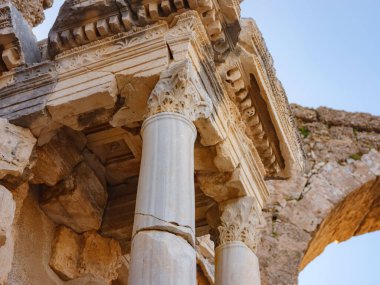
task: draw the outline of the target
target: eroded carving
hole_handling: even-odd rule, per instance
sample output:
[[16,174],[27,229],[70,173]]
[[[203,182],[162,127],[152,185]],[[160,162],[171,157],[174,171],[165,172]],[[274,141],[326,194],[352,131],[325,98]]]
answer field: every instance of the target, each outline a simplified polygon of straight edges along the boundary
[[259,243],[261,237],[260,232],[263,228],[263,221],[257,208],[257,203],[253,197],[245,197],[235,200],[234,200],[221,204],[221,209],[220,226],[218,226],[219,235],[218,244],[221,245],[236,241],[240,241],[244,243],[252,250],[256,252],[258,243]]
[[185,61],[175,65],[162,73],[161,77],[148,100],[149,116],[151,116],[163,112],[172,112],[181,114],[193,121],[202,118],[207,118],[210,116],[212,109],[212,104],[201,82],[199,77],[190,61]]

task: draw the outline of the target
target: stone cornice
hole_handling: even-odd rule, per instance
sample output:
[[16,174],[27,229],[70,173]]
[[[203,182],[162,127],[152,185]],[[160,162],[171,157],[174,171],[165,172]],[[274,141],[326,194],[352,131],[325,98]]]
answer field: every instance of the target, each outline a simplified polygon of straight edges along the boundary
[[[176,16],[188,11],[194,11],[198,13],[205,29],[208,37],[211,42],[215,52],[215,59],[218,61],[223,61],[229,51],[233,50],[237,42],[237,37],[240,31],[240,2],[224,0],[222,1],[212,0],[191,0],[187,1],[181,0],[130,1],[110,2],[104,5],[101,9],[88,1],[84,1],[72,0],[65,3],[52,29],[49,34],[49,52],[52,57],[65,51],[97,40],[124,32],[135,30],[137,28],[163,21],[170,23]],[[88,14],[98,15],[96,17],[86,18]]]
[[266,100],[269,106],[268,107],[271,111],[272,122],[276,122],[277,135],[281,142],[281,151],[287,164],[284,172],[281,176],[288,177],[293,170],[299,171],[303,171],[305,164],[305,155],[299,134],[296,129],[293,117],[284,88],[276,76],[276,72],[272,58],[261,33],[256,24],[253,20],[243,20],[242,24],[244,28],[239,41],[239,48],[237,52],[240,58],[240,64],[247,75],[251,74],[260,79],[261,86],[264,90],[263,94],[266,96]]

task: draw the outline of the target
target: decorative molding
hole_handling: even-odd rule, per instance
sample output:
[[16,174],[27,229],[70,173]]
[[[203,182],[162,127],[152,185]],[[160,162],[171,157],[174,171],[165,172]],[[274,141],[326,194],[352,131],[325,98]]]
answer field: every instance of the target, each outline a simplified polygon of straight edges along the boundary
[[[283,133],[284,144],[289,148],[289,154],[293,160],[294,168],[301,171],[305,168],[305,164],[306,158],[301,139],[296,127],[293,116],[283,85],[277,77],[273,59],[267,47],[264,39],[254,20],[250,19],[242,21],[243,32],[240,36],[239,43],[240,47],[238,52],[240,57],[240,61],[243,67],[247,72],[253,68],[256,67],[260,77],[268,93],[267,95],[273,112],[277,116],[276,120]],[[288,169],[287,177],[290,174],[291,169]],[[252,60],[247,60],[247,54]],[[253,58],[253,64],[251,63]]]
[[207,118],[211,115],[212,109],[212,103],[197,73],[189,60],[186,60],[173,66],[162,73],[160,79],[148,100],[148,104],[149,112],[148,117],[163,112],[171,112],[178,113],[183,115],[192,121],[195,121],[201,118]]
[[[142,44],[146,45],[149,42],[159,38],[163,38],[168,29],[167,24],[156,24],[158,25],[148,26],[143,29],[139,29],[138,31],[132,31],[128,33],[124,33],[92,42],[82,46],[79,46],[70,50],[63,52],[56,57],[55,61],[57,70],[59,74],[71,71],[93,63],[98,63],[103,60],[105,60],[109,63],[113,63],[110,60],[110,56],[119,53],[125,52],[125,50]],[[134,54],[134,56],[138,56],[140,54]]]
[[[209,39],[212,44],[216,61],[223,61],[231,50],[235,48],[240,30],[240,4],[237,0],[231,1],[225,0],[221,1],[221,6],[217,0],[153,0],[138,1],[132,0],[125,3],[113,4],[104,8],[104,11],[99,15],[99,8],[88,1],[67,1],[64,5],[52,29],[49,34],[49,53],[53,57],[65,51],[111,36],[135,30],[148,25],[163,21],[171,23],[175,17],[189,11],[195,11],[199,16]],[[93,13],[99,16],[87,20],[87,15],[92,15]],[[73,23],[72,19],[76,19]]]
[[242,69],[238,63],[228,64],[226,63],[222,69],[222,75],[231,100],[233,101],[240,111],[241,117],[245,124],[245,129],[244,131],[252,141],[259,154],[264,165],[268,176],[276,176],[281,170],[279,161],[281,157],[277,158],[276,153],[280,152],[278,151],[266,132],[263,120],[260,116],[260,112],[255,105],[255,98],[251,98],[250,93],[250,86],[246,81]]
[[260,233],[263,228],[263,219],[257,209],[257,203],[253,197],[245,197],[221,204],[220,209],[222,213],[220,219],[220,226],[218,226],[219,236],[218,245],[223,245],[229,243],[229,242],[240,241],[246,244],[252,251],[256,252],[258,244],[260,241],[261,235]]

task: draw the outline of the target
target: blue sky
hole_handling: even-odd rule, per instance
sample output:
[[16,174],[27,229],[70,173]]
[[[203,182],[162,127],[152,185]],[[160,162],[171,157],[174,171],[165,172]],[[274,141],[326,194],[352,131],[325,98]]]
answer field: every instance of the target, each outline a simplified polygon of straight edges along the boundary
[[[263,33],[270,51],[273,56],[278,74],[287,92],[290,101],[312,107],[324,106],[351,111],[367,112],[380,115],[380,0],[319,0],[315,1],[295,0],[245,0],[242,5],[242,13],[244,17],[254,17]],[[325,252],[308,266],[300,275],[300,285],[380,285],[380,231],[351,239],[347,242],[329,245]],[[47,18],[43,24],[33,30],[39,39],[45,39],[64,0],[55,0],[55,6],[47,11]]]

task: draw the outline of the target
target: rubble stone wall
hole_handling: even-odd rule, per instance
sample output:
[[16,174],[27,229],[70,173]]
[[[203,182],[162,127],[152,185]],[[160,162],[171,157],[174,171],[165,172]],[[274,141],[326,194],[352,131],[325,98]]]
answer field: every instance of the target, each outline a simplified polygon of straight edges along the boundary
[[261,263],[261,267],[263,284],[278,285],[298,284],[298,272],[321,253],[327,245],[334,241],[344,241],[356,235],[360,235],[380,229],[380,118],[372,115],[360,113],[351,113],[324,108],[319,108],[315,110],[293,105],[292,108],[295,115],[298,128],[302,137],[307,157],[307,168],[305,174],[296,174],[290,181],[269,181],[270,198],[264,210],[267,223],[258,255]]

